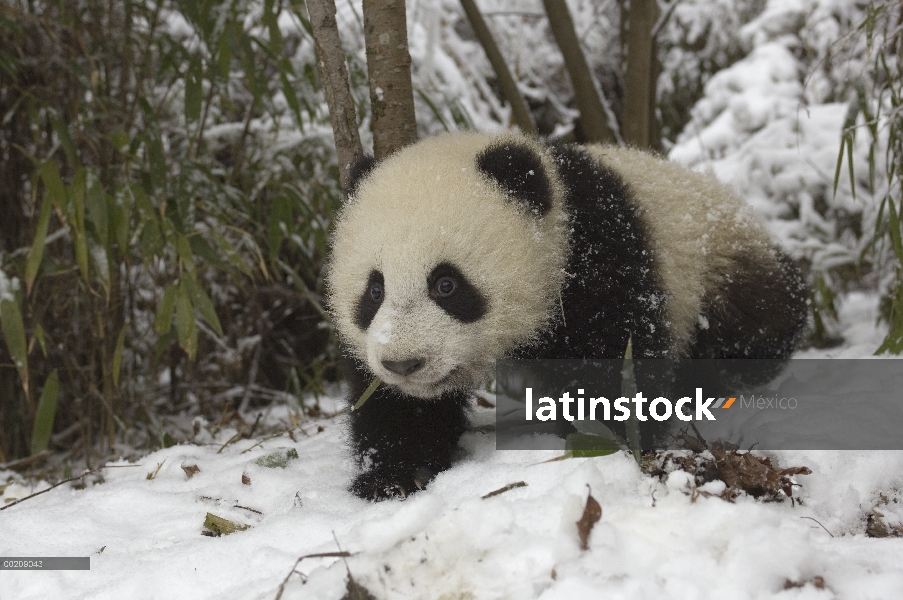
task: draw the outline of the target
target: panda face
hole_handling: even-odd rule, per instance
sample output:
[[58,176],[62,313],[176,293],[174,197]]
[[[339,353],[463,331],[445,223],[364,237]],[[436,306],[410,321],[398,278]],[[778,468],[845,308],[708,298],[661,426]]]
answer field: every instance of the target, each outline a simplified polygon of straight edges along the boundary
[[483,366],[475,363],[469,347],[480,334],[481,322],[488,313],[489,305],[483,294],[458,267],[448,261],[442,261],[420,276],[420,286],[408,285],[410,274],[406,269],[400,273],[388,268],[388,276],[376,268],[370,272],[357,300],[353,324],[365,335],[365,359],[371,370],[385,382],[394,385],[411,395],[426,398],[436,396],[448,389],[471,385],[474,373]]
[[[503,148],[496,157],[486,150],[493,138],[478,134],[455,134],[422,141],[386,159],[364,178],[337,220],[328,275],[330,309],[345,346],[381,380],[414,397],[434,398],[451,389],[471,387],[492,376],[495,361],[516,346],[530,341],[553,314],[567,253],[565,221],[555,187],[544,177],[548,159],[518,138],[518,144]],[[517,181],[503,186],[495,172],[517,175]],[[531,177],[547,187],[538,191]]]

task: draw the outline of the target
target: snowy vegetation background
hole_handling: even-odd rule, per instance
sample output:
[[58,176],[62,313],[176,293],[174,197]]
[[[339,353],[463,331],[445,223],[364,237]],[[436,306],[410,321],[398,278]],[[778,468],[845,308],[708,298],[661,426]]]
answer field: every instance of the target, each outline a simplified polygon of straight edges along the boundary
[[[363,503],[345,490],[355,468],[343,447],[335,340],[323,311],[321,267],[327,251],[329,219],[339,202],[332,134],[302,4],[273,2],[127,2],[106,12],[88,1],[61,5],[8,1],[3,4],[3,175],[9,199],[21,205],[22,231],[0,251],[0,300],[5,340],[2,373],[0,497],[6,505],[113,457],[117,464],[0,512],[0,556],[92,556],[91,572],[3,572],[0,598],[72,597],[274,598],[299,556],[347,550],[352,557],[305,558],[283,589],[282,598],[340,598],[350,593],[349,573],[378,598],[715,598],[891,598],[903,584],[903,453],[769,452],[776,465],[810,467],[790,501],[762,503],[745,494],[727,503],[717,480],[700,486],[680,468],[650,477],[625,455],[541,464],[555,453],[495,451],[492,435],[467,434],[464,461],[407,502]],[[883,200],[900,192],[884,158],[894,105],[876,92],[888,83],[875,61],[878,30],[864,26],[875,7],[850,0],[674,0],[661,6],[658,94],[663,150],[675,161],[714,174],[751,202],[786,249],[805,267],[814,291],[812,337],[800,356],[857,358],[873,355],[886,336],[900,274]],[[511,122],[487,60],[456,0],[407,0],[408,28],[420,136],[456,129],[500,129]],[[567,75],[538,0],[484,0],[479,3],[544,136],[568,136],[577,117]],[[570,0],[568,4],[600,88],[616,114],[623,83],[622,3],[614,0]],[[360,4],[338,1],[338,17],[365,147],[371,142]],[[575,523],[583,512],[588,485],[604,512],[582,552]],[[201,537],[207,512],[252,528],[221,537]],[[482,501],[480,496],[519,480],[530,484]],[[56,404],[49,423],[41,422],[51,390]],[[868,116],[885,115],[871,138]],[[491,423],[491,412],[478,408],[475,422]],[[836,176],[843,138],[846,160]]]

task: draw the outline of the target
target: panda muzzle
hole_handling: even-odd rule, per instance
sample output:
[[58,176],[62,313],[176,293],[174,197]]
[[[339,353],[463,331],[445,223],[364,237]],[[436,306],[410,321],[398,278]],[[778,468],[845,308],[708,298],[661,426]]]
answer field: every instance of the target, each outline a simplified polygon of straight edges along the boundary
[[382,360],[381,363],[384,368],[391,372],[401,376],[408,376],[421,369],[425,364],[425,360],[421,358],[415,358],[411,359],[399,361]]

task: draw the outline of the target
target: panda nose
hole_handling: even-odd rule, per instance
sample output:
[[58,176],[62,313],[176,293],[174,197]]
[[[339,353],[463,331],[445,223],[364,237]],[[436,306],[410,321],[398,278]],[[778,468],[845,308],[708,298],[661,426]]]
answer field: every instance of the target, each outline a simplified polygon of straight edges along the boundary
[[382,360],[381,363],[386,369],[398,375],[405,376],[412,374],[423,367],[425,361],[421,357],[407,360],[399,361]]

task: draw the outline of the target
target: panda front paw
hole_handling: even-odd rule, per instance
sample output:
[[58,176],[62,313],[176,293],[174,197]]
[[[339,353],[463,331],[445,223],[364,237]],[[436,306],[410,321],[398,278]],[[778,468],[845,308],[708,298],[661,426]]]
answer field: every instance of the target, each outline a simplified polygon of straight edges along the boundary
[[381,470],[372,470],[358,475],[351,484],[351,491],[358,497],[375,502],[395,498],[405,498],[409,495],[425,488],[434,475],[429,469],[422,467],[408,474],[400,475],[396,472]]

